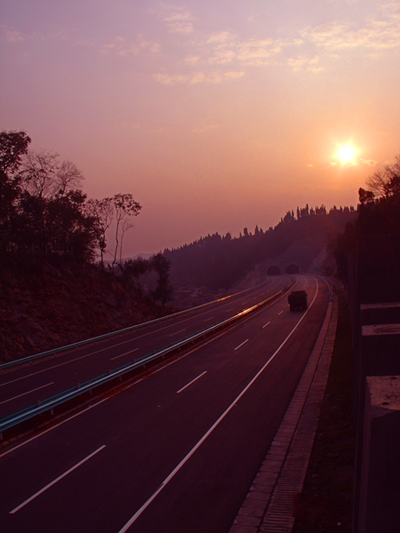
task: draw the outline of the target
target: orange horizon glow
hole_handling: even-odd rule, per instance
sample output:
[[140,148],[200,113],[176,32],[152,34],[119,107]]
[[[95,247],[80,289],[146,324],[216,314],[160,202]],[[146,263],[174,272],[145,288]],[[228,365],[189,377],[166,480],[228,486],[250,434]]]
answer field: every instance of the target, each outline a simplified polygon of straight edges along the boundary
[[226,0],[210,2],[141,0],[134,2],[109,0],[77,2],[25,1],[23,10],[15,0],[2,0],[0,34],[0,130],[24,130],[32,139],[31,149],[59,153],[61,160],[71,160],[84,175],[83,190],[91,198],[102,198],[119,193],[131,193],[144,208],[124,240],[124,256],[151,253],[185,244],[211,233],[238,235],[245,228],[275,226],[286,211],[307,205],[356,206],[359,187],[364,187],[369,174],[399,154],[400,109],[397,104],[400,82],[396,68],[400,46],[397,36],[400,5],[390,0],[354,2],[321,2],[317,0],[276,2],[233,2],[234,8],[228,8]]

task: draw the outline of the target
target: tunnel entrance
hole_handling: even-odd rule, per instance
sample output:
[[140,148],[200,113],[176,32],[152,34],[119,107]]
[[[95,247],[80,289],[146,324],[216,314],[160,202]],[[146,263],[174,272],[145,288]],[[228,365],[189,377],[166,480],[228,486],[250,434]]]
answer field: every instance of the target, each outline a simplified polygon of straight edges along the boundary
[[267,271],[267,275],[272,276],[276,275],[280,275],[282,273],[281,268],[276,265],[272,265],[274,266],[270,266]]
[[285,272],[287,274],[295,274],[300,273],[300,269],[299,269],[298,265],[294,264],[291,264],[286,267]]

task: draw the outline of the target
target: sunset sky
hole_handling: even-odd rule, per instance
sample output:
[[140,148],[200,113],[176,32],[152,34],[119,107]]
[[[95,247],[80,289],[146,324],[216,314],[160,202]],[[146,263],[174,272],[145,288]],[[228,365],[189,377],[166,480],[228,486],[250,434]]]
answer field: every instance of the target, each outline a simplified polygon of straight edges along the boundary
[[246,227],[252,232],[257,224],[264,229],[276,225],[287,210],[306,205],[356,205],[358,188],[365,185],[366,177],[400,153],[400,1],[381,0],[177,0],[172,2],[147,0],[0,0],[0,130],[25,130],[32,138],[31,149],[57,152],[63,160],[72,160],[86,177],[82,187],[89,197],[100,198],[120,192],[130,192],[144,207],[126,238],[124,256],[153,252],[182,245],[213,232],[237,234]]

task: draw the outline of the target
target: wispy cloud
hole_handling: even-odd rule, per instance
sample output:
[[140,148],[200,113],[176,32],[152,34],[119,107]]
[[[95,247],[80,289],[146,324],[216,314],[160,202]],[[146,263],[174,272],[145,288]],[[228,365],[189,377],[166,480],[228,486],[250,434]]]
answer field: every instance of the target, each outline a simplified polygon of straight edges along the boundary
[[380,15],[370,16],[363,27],[356,28],[355,25],[347,21],[333,21],[313,28],[309,26],[300,31],[300,33],[303,39],[320,46],[335,50],[354,48],[363,48],[379,50],[392,48],[400,46],[400,3],[392,3],[381,5],[381,11]]
[[116,37],[113,42],[102,46],[101,50],[101,54],[108,54],[113,53],[122,56],[132,55],[137,56],[145,51],[149,51],[153,53],[158,53],[161,48],[158,43],[146,40],[142,35],[138,35],[135,41],[129,41],[123,37],[119,36]]
[[181,8],[172,8],[172,12],[168,15],[163,18],[166,23],[170,32],[170,33],[189,34],[194,31],[193,24],[194,17],[188,10]]
[[364,164],[370,167],[373,167],[377,165],[378,163],[378,162],[372,159],[366,159],[368,160],[363,159],[359,160]]
[[192,85],[202,83],[218,84],[230,80],[238,79],[244,75],[243,71],[212,72],[202,71],[198,71],[190,74],[173,74],[159,73],[152,75],[156,81],[165,85],[172,85],[183,84]]
[[181,34],[188,37],[184,42],[185,50],[183,58],[176,61],[176,69],[181,72],[157,74],[153,77],[160,83],[169,84],[185,83],[189,84],[204,83],[220,83],[234,78],[233,72],[239,73],[235,77],[242,77],[248,68],[267,67],[273,65],[286,65],[293,73],[306,72],[313,74],[324,71],[332,60],[340,59],[341,55],[350,49],[363,49],[375,53],[400,46],[400,6],[397,1],[378,5],[374,13],[368,15],[356,25],[348,20],[335,20],[315,27],[307,26],[288,38],[273,38],[268,35],[264,38],[242,38],[226,29],[206,35],[198,30],[194,25],[196,19],[188,10],[176,8],[169,8],[168,14],[162,16],[169,32]]
[[289,58],[288,63],[292,70],[296,72],[299,71],[304,71],[304,70],[316,73],[324,70],[324,67],[320,66],[320,57],[317,55],[310,59],[310,58],[303,56],[299,56],[296,58]]
[[11,29],[4,25],[0,25],[1,34],[3,39],[7,42],[10,43],[14,43],[24,41],[25,39],[22,33],[16,30]]

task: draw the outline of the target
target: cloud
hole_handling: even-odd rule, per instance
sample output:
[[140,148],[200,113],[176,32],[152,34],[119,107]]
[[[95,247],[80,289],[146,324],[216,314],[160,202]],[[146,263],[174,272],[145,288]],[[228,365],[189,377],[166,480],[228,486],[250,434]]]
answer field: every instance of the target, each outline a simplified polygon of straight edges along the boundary
[[193,32],[194,30],[192,22],[194,18],[190,12],[184,9],[174,8],[173,13],[163,18],[168,27],[170,33],[189,34]]
[[275,53],[277,53],[281,50],[274,43],[273,39],[259,40],[251,39],[239,45],[238,52],[238,59],[243,62],[249,65],[261,65],[269,63],[269,58]]
[[158,82],[165,85],[173,85],[186,83],[190,82],[190,76],[188,75],[184,75],[176,74],[172,75],[160,73],[158,73],[153,75],[154,79]]
[[206,42],[206,44],[219,43],[219,44],[228,42],[229,41],[233,41],[235,37],[234,35],[227,31],[222,31],[212,35]]
[[220,84],[224,81],[237,79],[243,76],[245,72],[239,71],[215,72],[208,72],[198,71],[190,74],[174,74],[172,75],[164,73],[158,73],[153,75],[154,79],[158,82],[165,85],[174,85],[181,84],[192,85],[202,83]]
[[[271,59],[281,53],[286,46],[297,46],[303,42],[300,38],[290,41],[267,39],[249,39],[241,41],[234,35],[228,32],[221,32],[214,35],[205,42],[206,51],[208,48],[208,55],[207,62],[213,64],[229,64],[235,61],[240,63],[244,66],[264,66],[269,64]],[[207,57],[207,52],[205,51],[203,56]]]
[[11,29],[4,25],[0,25],[0,30],[4,37],[4,40],[9,43],[14,43],[24,41],[25,39],[21,32]]
[[174,7],[163,13],[162,17],[171,33],[190,34],[190,39],[186,40],[182,59],[176,63],[178,72],[170,74],[163,73],[153,76],[156,81],[166,84],[186,83],[191,85],[201,83],[219,83],[241,77],[246,73],[246,67],[255,68],[279,64],[284,65],[294,72],[317,74],[324,70],[324,61],[339,60],[345,50],[360,49],[374,53],[400,45],[400,10],[397,1],[379,5],[374,13],[370,13],[359,26],[347,20],[336,20],[314,27],[305,27],[289,38],[275,38],[268,37],[261,39],[254,38],[241,39],[235,34],[225,29],[205,35],[196,31],[193,26],[194,17],[187,9]]
[[222,48],[220,48],[215,51],[214,55],[209,58],[209,62],[211,63],[222,64],[227,64],[232,62],[237,56],[237,55],[236,51],[228,49]]
[[140,55],[143,51],[149,51],[152,53],[158,53],[161,48],[158,43],[146,40],[142,35],[138,35],[135,42],[131,42],[127,41],[124,37],[118,36],[115,38],[113,42],[102,46],[101,50],[101,54],[108,54],[113,53],[122,56],[132,55],[136,56]]
[[393,2],[392,3],[381,5],[381,13],[380,18],[378,15],[369,17],[364,27],[356,28],[350,22],[344,21],[335,21],[323,24],[313,28],[309,26],[300,31],[302,38],[316,45],[334,50],[364,48],[375,50],[381,50],[393,48],[400,46],[400,5]]
[[325,69],[319,65],[320,57],[317,55],[310,59],[304,56],[299,56],[296,58],[289,58],[288,63],[294,72],[301,71],[319,72]]
[[373,167],[377,165],[378,163],[377,161],[370,159],[366,160],[362,159],[360,159],[361,162],[366,165],[370,167]]
[[224,77],[227,79],[236,79],[241,78],[244,74],[244,72],[242,71],[229,71],[224,73]]
[[200,56],[198,55],[190,55],[192,56],[187,56],[184,60],[187,64],[192,65],[194,65],[198,63],[200,59]]

